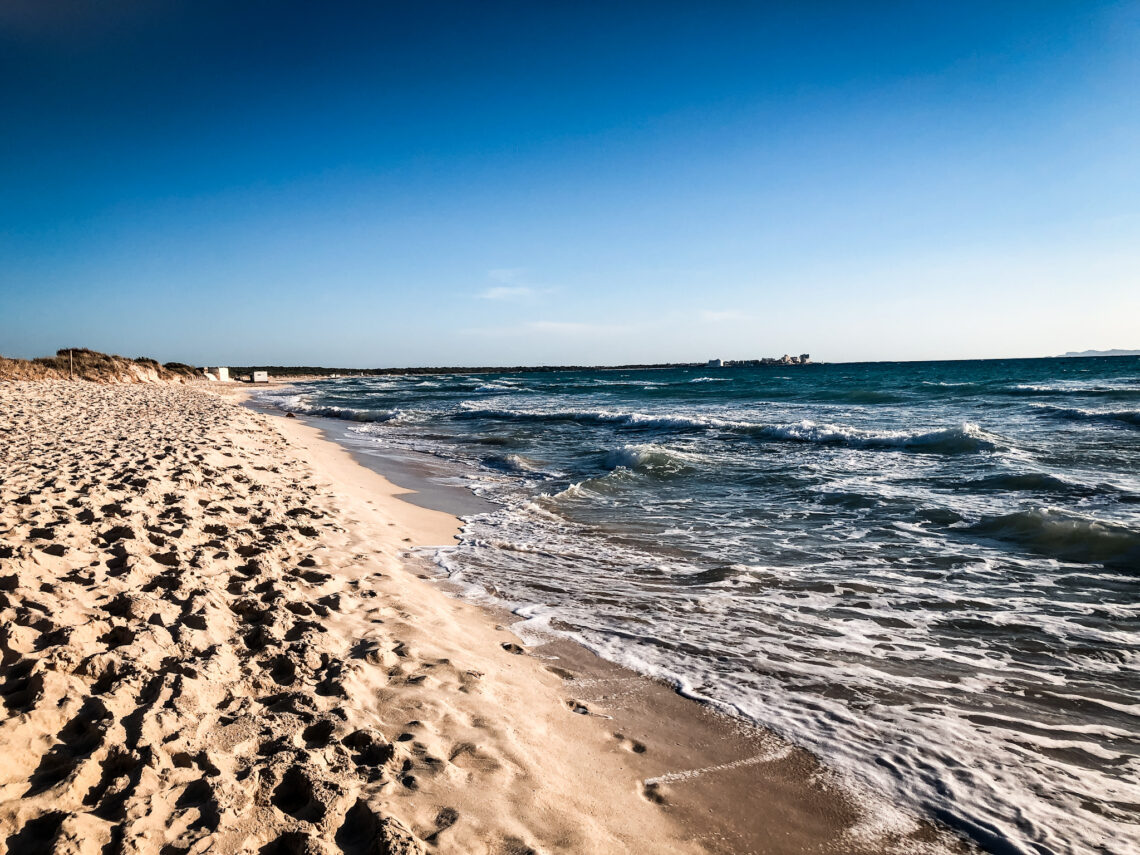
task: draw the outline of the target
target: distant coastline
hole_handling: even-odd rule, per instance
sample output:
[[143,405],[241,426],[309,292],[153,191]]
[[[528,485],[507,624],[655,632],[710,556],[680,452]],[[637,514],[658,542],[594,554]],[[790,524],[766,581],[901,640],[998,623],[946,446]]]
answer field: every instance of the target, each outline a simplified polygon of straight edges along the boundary
[[1077,352],[1073,351],[1067,352],[1054,358],[1098,357],[1129,356],[1140,356],[1140,350],[1112,349],[1108,350],[1089,350]]
[[255,371],[265,371],[272,378],[387,376],[394,375],[479,374],[502,373],[543,373],[585,371],[613,371],[689,369],[705,369],[714,370],[737,367],[773,367],[784,368],[823,364],[812,361],[804,362],[784,362],[778,359],[726,361],[714,365],[707,361],[701,362],[607,365],[480,366],[452,366],[385,368],[334,368],[314,366],[229,366],[230,373],[236,377],[251,375]]
[[1069,352],[1055,356],[932,360],[878,360],[832,363],[816,361],[787,361],[783,359],[717,360],[698,362],[648,363],[611,365],[556,365],[395,367],[383,368],[336,368],[313,366],[231,366],[230,371],[236,377],[251,375],[253,371],[264,371],[275,380],[366,376],[519,373],[544,373],[586,371],[620,371],[694,369],[715,371],[726,368],[756,367],[775,368],[799,368],[832,364],[864,365],[869,364],[891,364],[901,362],[930,363],[964,363],[984,361],[1031,361],[1035,359],[1090,357],[1121,357],[1140,356],[1140,350],[1107,350],[1097,351]]
[[[228,373],[235,379],[249,380],[255,372],[264,372],[276,382],[326,378],[418,375],[513,373],[517,374],[586,371],[631,371],[684,369],[713,371],[731,368],[798,368],[829,364],[815,361],[804,354],[800,356],[738,360],[712,360],[696,362],[638,363],[614,365],[586,365],[442,366],[364,368],[269,365],[228,366]],[[147,357],[129,358],[101,353],[84,348],[59,349],[55,356],[29,360],[0,357],[0,380],[75,379],[99,382],[189,382],[207,379],[207,369],[177,362],[162,363]],[[1140,350],[1112,349],[1102,350],[1072,351],[1050,357],[1014,357],[1004,361],[1040,359],[1126,357],[1140,356]],[[950,359],[946,360],[905,360],[919,363],[992,361],[987,359]],[[852,365],[898,363],[898,359],[841,363]]]

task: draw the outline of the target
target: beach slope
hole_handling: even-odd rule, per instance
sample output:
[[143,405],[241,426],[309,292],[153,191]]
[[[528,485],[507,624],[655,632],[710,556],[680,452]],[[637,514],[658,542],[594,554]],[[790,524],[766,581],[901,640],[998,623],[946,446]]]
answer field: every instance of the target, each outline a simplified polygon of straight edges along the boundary
[[[528,656],[501,621],[408,571],[411,546],[448,543],[458,529],[455,518],[399,500],[400,491],[300,422],[257,414],[207,389],[171,385],[101,386],[89,382],[0,383],[0,811],[0,852],[528,853],[885,851],[891,838],[858,836],[859,813],[828,786],[815,761],[625,672],[599,670],[581,650]],[[672,789],[699,775],[707,784],[694,799]],[[914,852],[923,834],[893,841]]]
[[441,595],[411,602],[396,564],[401,546],[449,530],[447,519],[408,505],[409,515],[370,530],[302,464],[264,418],[202,391],[177,388],[22,383],[0,385],[3,460],[0,571],[3,721],[0,725],[0,846],[11,852],[385,852],[686,851],[690,848],[660,810],[623,787],[620,763],[605,754],[577,762],[592,722],[564,710],[556,677],[535,679],[535,664],[505,648],[511,637]]

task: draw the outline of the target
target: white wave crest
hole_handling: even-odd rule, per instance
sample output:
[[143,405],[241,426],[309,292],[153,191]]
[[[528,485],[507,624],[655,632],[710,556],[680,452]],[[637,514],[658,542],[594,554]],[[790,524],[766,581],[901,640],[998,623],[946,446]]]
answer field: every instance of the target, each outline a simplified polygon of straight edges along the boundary
[[1042,404],[1032,404],[1033,408],[1042,413],[1066,420],[1076,421],[1113,422],[1140,428],[1140,410],[1090,410],[1073,407],[1059,407]]
[[884,430],[874,431],[833,424],[822,424],[807,420],[789,425],[764,427],[761,432],[780,438],[806,442],[840,444],[858,448],[896,448],[924,451],[950,453],[993,450],[1001,448],[999,438],[984,431],[977,424],[965,423],[958,427],[922,432]]
[[641,429],[720,430],[772,439],[825,444],[840,444],[858,448],[902,449],[930,453],[961,453],[998,450],[1006,447],[1000,437],[982,430],[976,423],[964,423],[958,426],[921,432],[894,430],[869,430],[843,425],[823,423],[806,420],[789,424],[767,424],[696,415],[631,413],[606,410],[581,411],[577,410],[526,410],[483,408],[476,402],[461,403],[461,415],[468,418],[484,418],[517,421],[561,421],[602,424]]
[[656,444],[628,444],[607,453],[605,460],[605,466],[610,469],[624,468],[635,471],[663,474],[676,474],[690,468],[696,460],[696,455],[681,452]]

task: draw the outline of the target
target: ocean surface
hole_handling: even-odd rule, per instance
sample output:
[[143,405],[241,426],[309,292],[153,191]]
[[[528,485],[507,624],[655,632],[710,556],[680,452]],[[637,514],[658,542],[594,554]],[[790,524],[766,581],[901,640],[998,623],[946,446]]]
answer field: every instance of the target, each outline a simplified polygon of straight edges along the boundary
[[609,659],[673,682],[683,691],[766,726],[816,753],[853,785],[937,818],[993,853],[1140,853],[1140,357],[1105,358],[346,378],[268,391],[261,397],[281,409],[351,422],[347,435],[357,451],[430,455],[442,476],[490,502],[488,511],[466,517],[462,542],[433,556],[440,568],[477,598],[494,598],[526,618],[521,633],[569,635]]

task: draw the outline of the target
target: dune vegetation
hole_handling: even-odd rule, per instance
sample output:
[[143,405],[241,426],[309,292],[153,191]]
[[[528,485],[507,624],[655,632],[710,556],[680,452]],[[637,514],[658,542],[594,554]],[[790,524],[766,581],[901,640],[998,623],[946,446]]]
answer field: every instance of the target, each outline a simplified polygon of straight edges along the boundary
[[54,356],[26,360],[0,357],[0,380],[62,380],[73,379],[104,383],[138,383],[193,382],[205,379],[203,372],[193,366],[175,362],[163,364],[148,357],[129,358],[101,353],[85,348],[67,348],[58,350]]

